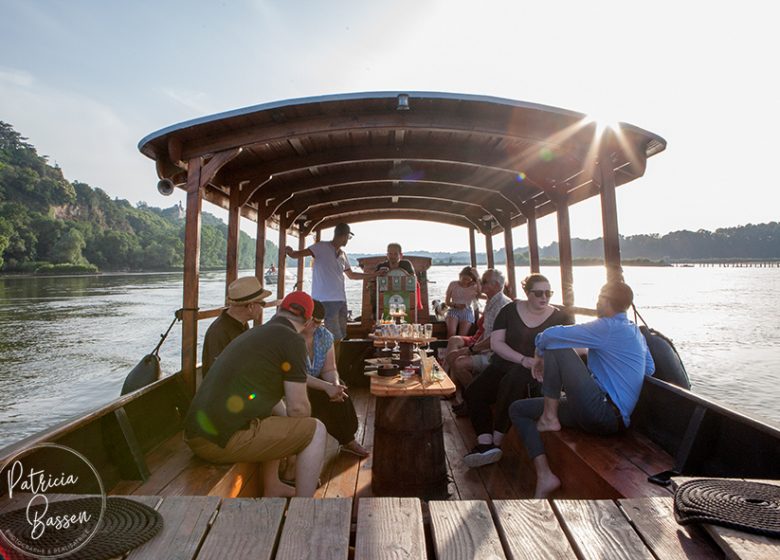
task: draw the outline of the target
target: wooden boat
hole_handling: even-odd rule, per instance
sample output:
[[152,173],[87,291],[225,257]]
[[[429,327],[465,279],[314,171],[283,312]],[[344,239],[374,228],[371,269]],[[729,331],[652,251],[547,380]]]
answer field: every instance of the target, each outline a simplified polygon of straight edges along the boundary
[[[576,315],[594,315],[596,311],[575,304],[568,208],[594,195],[600,197],[607,279],[622,278],[615,189],[644,175],[648,159],[667,148],[664,138],[624,122],[603,131],[583,114],[542,105],[480,96],[436,93],[386,92],[329,96],[270,103],[185,122],[151,134],[140,142],[140,152],[154,160],[160,180],[183,189],[187,193],[181,370],[98,409],[0,450],[0,461],[35,442],[57,442],[79,451],[95,465],[111,494],[126,495],[239,497],[261,495],[257,464],[210,465],[194,457],[181,440],[181,422],[198,379],[197,321],[216,315],[220,310],[200,310],[198,298],[200,222],[204,199],[229,212],[226,284],[236,279],[239,223],[242,218],[257,222],[256,273],[262,280],[267,225],[278,231],[278,247],[288,246],[288,234],[298,236],[298,248],[306,247],[306,237],[343,221],[351,223],[387,219],[416,219],[461,226],[476,266],[476,233],[485,236],[489,266],[493,266],[493,237],[501,234],[506,249],[509,290],[516,292],[512,229],[527,227],[531,272],[540,270],[536,221],[553,212],[557,217],[564,310]],[[780,479],[780,431],[692,392],[657,379],[647,380],[630,429],[619,437],[599,438],[568,430],[545,436],[549,458],[564,482],[558,498],[616,500],[667,497],[661,517],[668,523],[670,489],[648,482],[648,477],[669,470],[688,476]],[[472,472],[461,461],[475,437],[467,420],[455,418],[444,403],[441,408],[450,492],[453,500],[482,500],[498,520],[511,508],[527,507],[511,500],[528,498],[532,487],[530,465],[516,437],[510,435],[502,462]],[[622,508],[622,522],[639,532],[640,546],[650,546],[641,524],[626,512],[629,502],[581,502],[552,502],[559,519],[544,518],[566,530],[533,546],[552,547],[566,538],[578,550],[599,540],[599,516],[608,508]],[[373,445],[374,400],[361,370],[372,345],[365,338],[370,325],[364,303],[363,321],[350,324],[349,339],[343,342],[338,369],[350,385],[361,422],[359,437],[368,449]],[[337,455],[328,460],[317,497],[352,498],[351,516],[358,519],[358,502],[371,496],[371,460]],[[493,530],[489,509],[479,509],[506,553],[513,549],[516,534],[503,523]],[[693,530],[665,527],[665,535],[683,534],[691,542],[711,542]],[[285,294],[286,261],[279,251],[277,297]],[[463,511],[444,508],[462,531],[469,531]],[[424,510],[435,529],[444,505]],[[220,501],[191,502],[216,511]],[[568,526],[567,507],[580,521]],[[40,464],[46,464],[46,449],[36,452]],[[538,511],[551,512],[550,505],[534,503]],[[584,538],[574,526],[592,527]],[[366,501],[360,512],[380,506]],[[302,279],[303,263],[298,263],[297,278]],[[652,502],[635,502],[640,510]],[[423,270],[421,289],[428,289]],[[203,542],[195,542],[192,558]]]

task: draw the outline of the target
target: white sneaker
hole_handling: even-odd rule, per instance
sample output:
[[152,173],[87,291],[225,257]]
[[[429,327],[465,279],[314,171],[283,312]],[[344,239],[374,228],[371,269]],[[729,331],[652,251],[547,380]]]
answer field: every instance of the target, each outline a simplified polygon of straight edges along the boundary
[[475,468],[498,462],[502,457],[502,450],[499,448],[491,444],[481,444],[474,447],[471,452],[464,457],[464,463],[470,468]]

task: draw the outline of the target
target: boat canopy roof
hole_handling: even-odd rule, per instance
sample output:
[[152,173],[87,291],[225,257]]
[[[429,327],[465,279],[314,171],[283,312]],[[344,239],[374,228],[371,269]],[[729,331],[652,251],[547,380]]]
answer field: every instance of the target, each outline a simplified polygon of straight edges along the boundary
[[206,162],[222,153],[231,153],[205,187],[204,198],[226,209],[238,200],[243,216],[296,230],[306,235],[339,223],[386,219],[419,219],[472,228],[489,235],[525,223],[529,215],[538,218],[554,212],[561,200],[570,205],[598,194],[597,162],[609,162],[618,186],[644,175],[646,159],[664,150],[667,142],[658,135],[622,122],[605,132],[584,114],[539,104],[476,95],[422,92],[371,92],[305,98],[267,103],[183,122],[148,135],[138,144],[141,152],[156,161],[158,176],[186,189],[188,163],[197,157]]

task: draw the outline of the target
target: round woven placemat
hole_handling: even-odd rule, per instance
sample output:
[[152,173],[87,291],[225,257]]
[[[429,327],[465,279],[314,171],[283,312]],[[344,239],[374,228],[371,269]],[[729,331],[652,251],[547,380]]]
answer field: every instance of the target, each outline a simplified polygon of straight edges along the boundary
[[682,524],[697,523],[708,523],[773,537],[780,537],[780,487],[764,483],[716,479],[701,479],[684,482],[677,490],[674,497],[674,510],[677,521]]
[[[0,527],[5,535],[12,534],[17,542],[34,543],[34,548],[26,548],[40,556],[54,556],[62,553],[64,558],[103,560],[120,556],[151,539],[163,527],[163,520],[159,512],[139,502],[125,498],[109,497],[106,502],[106,508],[100,527],[86,545],[71,554],[63,554],[62,550],[73,546],[73,542],[84,541],[84,526],[77,524],[58,530],[47,527],[43,535],[35,540],[31,540],[31,526],[27,519],[27,508],[18,509],[0,515]],[[72,515],[77,512],[86,511],[94,521],[98,519],[101,507],[101,498],[89,497],[70,500],[56,501],[49,503],[45,515],[50,519],[60,515]],[[7,559],[28,558],[0,541]],[[40,506],[30,508],[31,512],[40,511]]]

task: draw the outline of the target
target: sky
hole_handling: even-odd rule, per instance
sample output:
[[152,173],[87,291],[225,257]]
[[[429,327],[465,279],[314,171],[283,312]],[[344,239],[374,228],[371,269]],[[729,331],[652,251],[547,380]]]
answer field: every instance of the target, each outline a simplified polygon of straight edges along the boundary
[[[154,163],[138,152],[137,142],[151,132],[193,118],[275,100],[359,91],[436,91],[489,95],[550,105],[585,113],[603,120],[628,122],[666,138],[667,150],[649,160],[645,176],[617,190],[620,232],[624,235],[718,228],[778,220],[780,193],[777,176],[771,171],[780,119],[780,82],[777,78],[777,58],[780,48],[773,3],[751,0],[732,2],[521,1],[397,0],[392,2],[288,0],[201,1],[0,0],[0,120],[10,123],[71,180],[79,180],[119,198],[165,208],[184,198],[159,196]],[[400,241],[406,252],[468,250],[468,231],[448,226],[389,221],[355,224],[350,252],[382,253],[388,240]],[[575,205],[570,212],[572,236],[598,238],[601,226],[598,198]],[[541,245],[556,240],[555,217],[549,216],[538,222]],[[528,243],[522,226],[513,233],[516,247]],[[212,204],[203,209],[224,217]],[[502,236],[495,237],[494,248],[503,246]],[[255,224],[241,224],[251,234]]]

